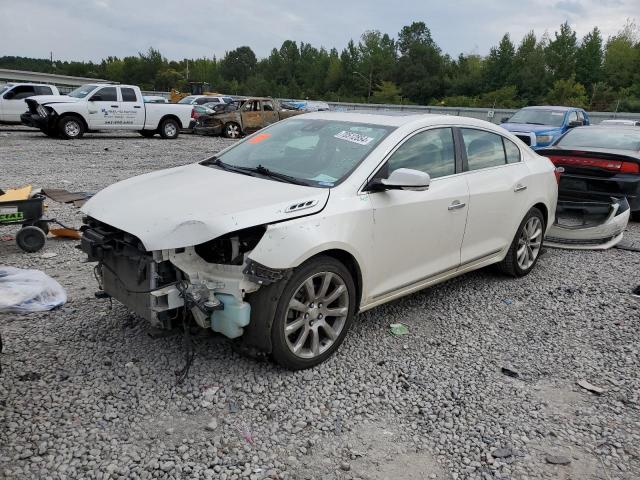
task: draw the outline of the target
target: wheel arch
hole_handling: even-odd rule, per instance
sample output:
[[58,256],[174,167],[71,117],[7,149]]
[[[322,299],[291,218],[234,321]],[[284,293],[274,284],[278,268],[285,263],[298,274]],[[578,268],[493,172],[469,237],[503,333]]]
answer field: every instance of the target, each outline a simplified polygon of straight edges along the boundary
[[160,119],[156,128],[159,130],[163,122],[169,119],[175,120],[178,124],[180,129],[181,128],[185,128],[182,124],[181,119],[180,121],[179,117],[174,114],[164,114]]
[[547,206],[542,202],[538,202],[532,206],[532,208],[536,208],[541,211],[545,224],[545,230],[549,223],[549,211]]
[[81,114],[74,112],[65,112],[58,114],[55,125],[57,129],[63,119],[67,117],[73,117],[81,121],[82,124],[84,128],[85,132],[89,130],[88,125],[85,119]]

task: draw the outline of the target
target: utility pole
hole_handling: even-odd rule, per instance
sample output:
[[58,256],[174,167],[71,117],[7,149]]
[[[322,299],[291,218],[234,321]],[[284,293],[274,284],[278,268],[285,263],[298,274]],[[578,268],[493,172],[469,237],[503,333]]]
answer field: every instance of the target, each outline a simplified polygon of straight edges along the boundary
[[371,102],[370,101],[372,86],[372,70],[370,70],[370,73],[369,78],[357,71],[354,71],[351,73],[359,75],[361,77],[366,81],[368,81],[368,90],[367,103]]

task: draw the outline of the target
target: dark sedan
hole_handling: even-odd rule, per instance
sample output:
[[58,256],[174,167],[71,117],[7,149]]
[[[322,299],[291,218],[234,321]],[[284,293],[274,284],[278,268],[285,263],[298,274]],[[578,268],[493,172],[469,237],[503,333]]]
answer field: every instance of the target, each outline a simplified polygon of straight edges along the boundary
[[573,128],[561,137],[549,147],[538,150],[538,154],[547,157],[558,167],[562,167],[565,171],[560,175],[559,194],[565,198],[582,199],[586,198],[607,200],[613,197],[626,197],[628,201],[634,220],[640,220],[640,129],[632,126],[589,126]]

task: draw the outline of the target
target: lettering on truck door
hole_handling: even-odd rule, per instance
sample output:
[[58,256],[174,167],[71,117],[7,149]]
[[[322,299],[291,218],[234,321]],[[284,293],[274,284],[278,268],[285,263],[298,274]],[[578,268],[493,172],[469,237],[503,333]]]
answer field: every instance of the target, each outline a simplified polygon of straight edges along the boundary
[[114,129],[120,127],[122,120],[118,111],[120,108],[120,103],[118,100],[118,96],[116,87],[103,87],[92,94],[88,102],[89,122],[89,128],[94,129]]
[[263,127],[264,123],[263,114],[260,100],[250,100],[245,103],[242,108],[241,116],[243,124],[243,129],[246,133],[250,133]]

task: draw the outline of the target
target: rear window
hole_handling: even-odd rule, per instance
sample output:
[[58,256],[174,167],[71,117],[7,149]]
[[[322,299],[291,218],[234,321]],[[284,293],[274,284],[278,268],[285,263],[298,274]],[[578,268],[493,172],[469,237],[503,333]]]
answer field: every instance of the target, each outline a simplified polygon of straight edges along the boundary
[[503,146],[502,137],[494,133],[473,129],[462,128],[461,131],[465,146],[467,156],[468,170],[472,171],[487,168],[504,165],[506,164],[505,150]]
[[176,103],[183,104],[190,104],[197,98],[194,96],[187,96]]
[[623,129],[617,130],[613,128],[599,128],[587,127],[585,128],[578,128],[571,130],[563,137],[558,141],[557,146],[566,147],[584,147],[625,150],[640,151],[640,131],[635,131],[631,129]]
[[130,88],[121,88],[122,100],[124,102],[137,102],[137,98],[134,89]]

